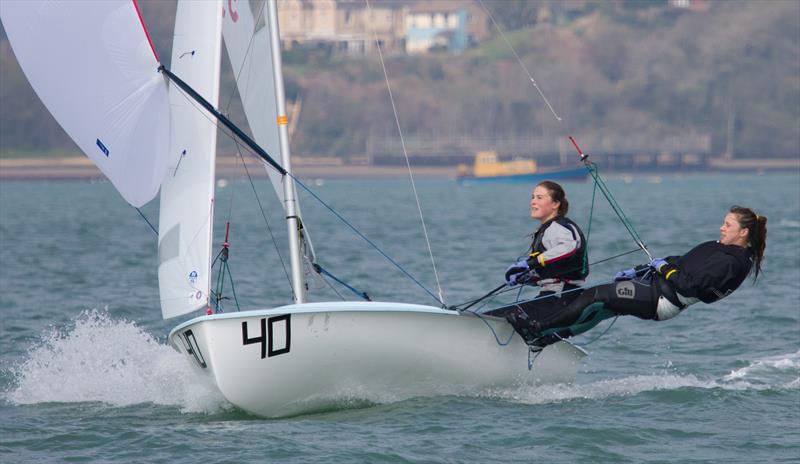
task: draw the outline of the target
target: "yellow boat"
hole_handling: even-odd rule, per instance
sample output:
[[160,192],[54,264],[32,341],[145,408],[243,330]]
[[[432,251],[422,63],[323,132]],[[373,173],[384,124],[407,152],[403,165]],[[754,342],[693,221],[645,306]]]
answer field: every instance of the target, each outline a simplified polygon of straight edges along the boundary
[[480,183],[493,182],[516,183],[534,183],[546,180],[573,180],[584,181],[589,173],[584,166],[580,165],[550,169],[539,169],[535,160],[529,159],[523,159],[501,162],[496,151],[490,150],[478,152],[475,156],[474,164],[471,168],[463,163],[458,165],[457,182],[462,183]]

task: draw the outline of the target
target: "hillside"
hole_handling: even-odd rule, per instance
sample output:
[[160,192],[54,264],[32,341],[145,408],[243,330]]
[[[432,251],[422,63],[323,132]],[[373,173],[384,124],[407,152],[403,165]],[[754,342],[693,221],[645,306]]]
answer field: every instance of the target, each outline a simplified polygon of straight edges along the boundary
[[[665,6],[665,2],[582,3],[567,19],[537,23],[527,15],[535,2],[508,2],[485,2],[496,14],[522,61],[565,122],[557,123],[503,39],[495,33],[495,38],[459,56],[438,53],[422,56],[387,56],[386,63],[404,136],[428,138],[462,136],[506,138],[537,136],[559,136],[568,131],[590,134],[660,138],[710,133],[713,153],[723,153],[730,142],[736,157],[797,157],[800,152],[800,2],[707,2],[706,11],[681,10]],[[378,57],[344,59],[325,49],[295,50],[284,53],[287,94],[302,97],[302,109],[292,151],[299,154],[348,156],[365,153],[367,145],[398,135]],[[76,149],[47,114],[25,81],[5,39],[0,45],[0,156],[46,156]],[[174,2],[141,1],[141,9],[161,57],[169,57]],[[227,70],[219,105],[242,123],[231,75]],[[231,150],[232,143],[222,140],[223,149]]]

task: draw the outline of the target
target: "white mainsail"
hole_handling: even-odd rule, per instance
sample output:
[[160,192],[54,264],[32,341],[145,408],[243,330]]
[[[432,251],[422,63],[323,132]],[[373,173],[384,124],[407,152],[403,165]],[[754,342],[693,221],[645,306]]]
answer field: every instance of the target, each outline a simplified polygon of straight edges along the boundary
[[[247,120],[256,142],[278,161],[281,154],[279,134],[277,100],[272,60],[272,50],[269,34],[269,25],[265,23],[256,31],[257,19],[250,7],[250,2],[226,3],[223,12],[223,36]],[[284,176],[268,165],[264,167],[282,205],[284,205]],[[302,238],[305,246],[303,252],[310,261],[314,261],[313,247],[307,232],[304,227]],[[259,3],[260,7],[258,18],[265,16],[266,5]],[[298,216],[302,218],[297,205]]]
[[[159,224],[159,285],[162,313],[164,319],[181,315],[207,306],[209,297],[214,197],[217,126],[214,117],[208,114],[173,84],[168,91],[171,108],[170,133],[170,157],[174,160],[162,185]],[[170,69],[213,105],[218,105],[221,40],[221,0],[201,2],[182,0],[178,3]]]
[[38,0],[1,0],[0,17],[18,61],[35,92],[64,130],[110,180],[126,201],[138,208],[156,196],[167,167],[169,112],[166,83],[158,70],[158,59],[151,45],[134,3],[129,0],[109,0],[101,2],[89,0],[60,1]]

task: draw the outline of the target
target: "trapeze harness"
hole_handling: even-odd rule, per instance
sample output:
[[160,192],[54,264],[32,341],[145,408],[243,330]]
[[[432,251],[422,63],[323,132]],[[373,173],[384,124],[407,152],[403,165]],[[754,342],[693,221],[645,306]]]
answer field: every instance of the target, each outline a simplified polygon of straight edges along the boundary
[[586,249],[586,240],[579,226],[570,219],[561,215],[541,225],[534,234],[530,255],[527,261],[530,268],[534,270],[539,277],[538,285],[541,289],[540,294],[554,293],[577,288],[584,284],[589,271]]

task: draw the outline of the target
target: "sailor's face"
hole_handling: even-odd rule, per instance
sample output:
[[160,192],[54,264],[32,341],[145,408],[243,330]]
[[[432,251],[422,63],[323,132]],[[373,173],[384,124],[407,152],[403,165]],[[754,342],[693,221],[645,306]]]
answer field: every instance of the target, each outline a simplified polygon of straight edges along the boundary
[[720,243],[726,245],[746,246],[748,238],[748,230],[740,225],[737,215],[733,213],[727,213],[720,228]]
[[530,204],[531,208],[531,217],[544,222],[554,216],[555,216],[561,203],[559,202],[553,201],[548,190],[542,186],[537,186],[533,191]]

